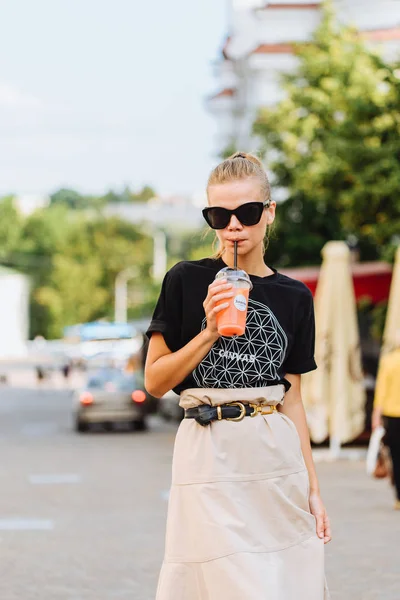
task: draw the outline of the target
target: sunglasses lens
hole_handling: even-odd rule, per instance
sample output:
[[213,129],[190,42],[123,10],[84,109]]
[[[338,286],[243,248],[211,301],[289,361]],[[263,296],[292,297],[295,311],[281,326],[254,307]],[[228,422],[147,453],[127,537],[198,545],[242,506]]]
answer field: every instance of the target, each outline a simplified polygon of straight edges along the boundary
[[230,216],[229,212],[225,209],[221,207],[212,207],[204,210],[203,214],[207,222],[212,229],[223,229],[229,224]]
[[243,225],[247,226],[251,226],[256,224],[260,221],[263,209],[263,204],[259,202],[252,202],[241,205],[237,210],[237,216],[239,220]]

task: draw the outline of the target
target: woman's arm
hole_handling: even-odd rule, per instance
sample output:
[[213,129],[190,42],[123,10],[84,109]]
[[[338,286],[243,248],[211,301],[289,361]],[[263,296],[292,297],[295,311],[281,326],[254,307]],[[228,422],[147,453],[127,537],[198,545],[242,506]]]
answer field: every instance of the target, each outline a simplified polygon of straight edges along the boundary
[[217,330],[216,315],[228,306],[228,302],[220,302],[233,296],[232,285],[223,280],[216,280],[209,286],[208,293],[203,305],[207,321],[206,328],[181,349],[172,353],[166,344],[162,333],[153,333],[150,339],[145,368],[145,387],[150,394],[156,397],[160,397],[183,381],[200,363],[220,336]]
[[378,374],[375,389],[372,418],[372,431],[383,424],[383,420],[382,418],[384,403],[387,396],[387,385],[388,381],[386,364],[385,355],[381,360],[378,371]]
[[331,533],[329,521],[325,508],[321,499],[319,485],[312,454],[310,439],[304,408],[301,395],[301,375],[296,375],[286,374],[285,377],[291,384],[290,390],[286,393],[283,405],[279,407],[279,410],[293,421],[299,434],[303,456],[308,471],[310,486],[310,507],[311,513],[316,517],[317,533],[320,538],[324,538],[324,543],[331,541]]
[[162,333],[153,333],[150,341],[145,370],[145,387],[150,394],[155,397],[160,397],[183,381],[198,365],[207,354],[218,337],[212,336],[206,329],[194,338],[185,346],[176,352],[171,352],[167,346]]

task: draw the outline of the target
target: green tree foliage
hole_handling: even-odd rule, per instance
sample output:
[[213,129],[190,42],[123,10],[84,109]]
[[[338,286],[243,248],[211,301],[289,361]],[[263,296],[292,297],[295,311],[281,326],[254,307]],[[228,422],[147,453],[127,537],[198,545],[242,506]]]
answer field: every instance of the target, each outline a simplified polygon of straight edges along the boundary
[[115,279],[118,273],[128,267],[136,265],[138,269],[138,278],[141,285],[146,286],[149,280],[150,267],[152,259],[151,240],[132,225],[114,218],[83,219],[73,215],[64,234],[55,244],[50,276],[43,284],[38,286],[34,295],[34,301],[48,316],[47,333],[53,337],[61,336],[63,327],[80,322],[84,322],[100,318],[114,318],[114,295]]
[[65,188],[55,191],[50,197],[51,206],[64,206],[74,210],[99,209],[106,203],[106,198],[89,195],[83,195],[73,189]]
[[155,190],[151,187],[147,185],[146,184],[143,188],[136,193],[131,192],[130,197],[131,201],[134,202],[148,202],[148,201],[156,196],[156,194]]
[[103,274],[101,263],[95,258],[88,258],[83,264],[71,257],[58,254],[54,257],[52,270],[47,285],[37,288],[34,294],[34,299],[40,307],[45,308],[49,318],[46,329],[47,336],[51,338],[57,338],[62,336],[62,330],[65,325],[87,322],[102,316],[108,299],[108,291],[100,285]]
[[74,209],[81,208],[86,206],[85,198],[81,194],[74,190],[66,188],[62,188],[54,193],[50,197],[50,201],[52,205],[64,205],[70,208]]
[[150,313],[150,306],[154,305],[156,287],[151,280],[151,266],[153,258],[153,247],[151,238],[143,234],[138,227],[116,218],[105,218],[95,212],[71,209],[67,202],[53,202],[49,208],[39,210],[24,218],[16,209],[11,198],[0,199],[0,262],[27,274],[31,282],[31,337],[40,334],[48,338],[59,337],[66,325],[102,318],[114,319],[114,289],[117,273],[136,264],[138,273],[136,280],[132,282],[132,288],[141,291],[132,298],[134,305],[130,316],[139,317]]
[[14,204],[14,198],[11,196],[0,199],[0,261],[7,263],[10,255],[18,245],[21,237],[22,218]]
[[135,203],[145,203],[156,196],[156,192],[151,186],[145,185],[144,187],[136,192],[134,192],[127,186],[119,193],[111,189],[101,200],[105,203],[116,203],[120,202]]
[[273,173],[273,184],[288,191],[288,199],[279,208],[280,215],[278,224],[279,242],[284,249],[284,263],[319,262],[321,248],[328,239],[345,239],[350,235],[359,238],[362,258],[387,257],[400,229],[400,197],[398,191],[400,176],[400,82],[397,66],[386,64],[381,57],[365,47],[355,31],[338,26],[328,4],[322,22],[315,34],[312,43],[298,47],[296,51],[299,63],[295,73],[284,78],[285,98],[275,108],[262,109],[253,129],[262,140],[266,160]]

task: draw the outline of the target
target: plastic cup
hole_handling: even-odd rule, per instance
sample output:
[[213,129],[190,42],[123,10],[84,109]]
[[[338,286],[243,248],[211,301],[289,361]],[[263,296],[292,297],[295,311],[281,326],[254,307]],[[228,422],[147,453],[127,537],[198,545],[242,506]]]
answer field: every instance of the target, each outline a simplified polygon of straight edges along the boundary
[[232,284],[232,290],[234,294],[233,298],[224,299],[217,303],[217,306],[223,303],[229,302],[229,306],[218,313],[216,317],[218,332],[221,336],[228,337],[243,335],[245,331],[247,314],[249,293],[253,286],[247,273],[242,270],[229,267],[225,267],[217,273],[215,279],[226,279],[228,283]]

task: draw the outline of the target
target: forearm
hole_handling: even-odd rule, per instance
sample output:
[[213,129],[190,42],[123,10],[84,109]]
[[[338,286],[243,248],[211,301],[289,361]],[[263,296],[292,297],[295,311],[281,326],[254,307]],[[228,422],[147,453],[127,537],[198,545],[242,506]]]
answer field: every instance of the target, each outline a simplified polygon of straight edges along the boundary
[[145,386],[148,392],[156,397],[160,397],[183,381],[199,364],[208,353],[218,337],[204,330],[178,351],[162,356],[145,368]]
[[[309,476],[310,488],[310,492],[315,492],[319,494],[319,484],[313,459],[309,434],[304,407],[300,396],[298,393],[295,398],[291,398],[284,402],[283,406],[279,410],[290,418],[295,425],[300,438],[302,452]],[[288,395],[295,392],[288,391]]]

